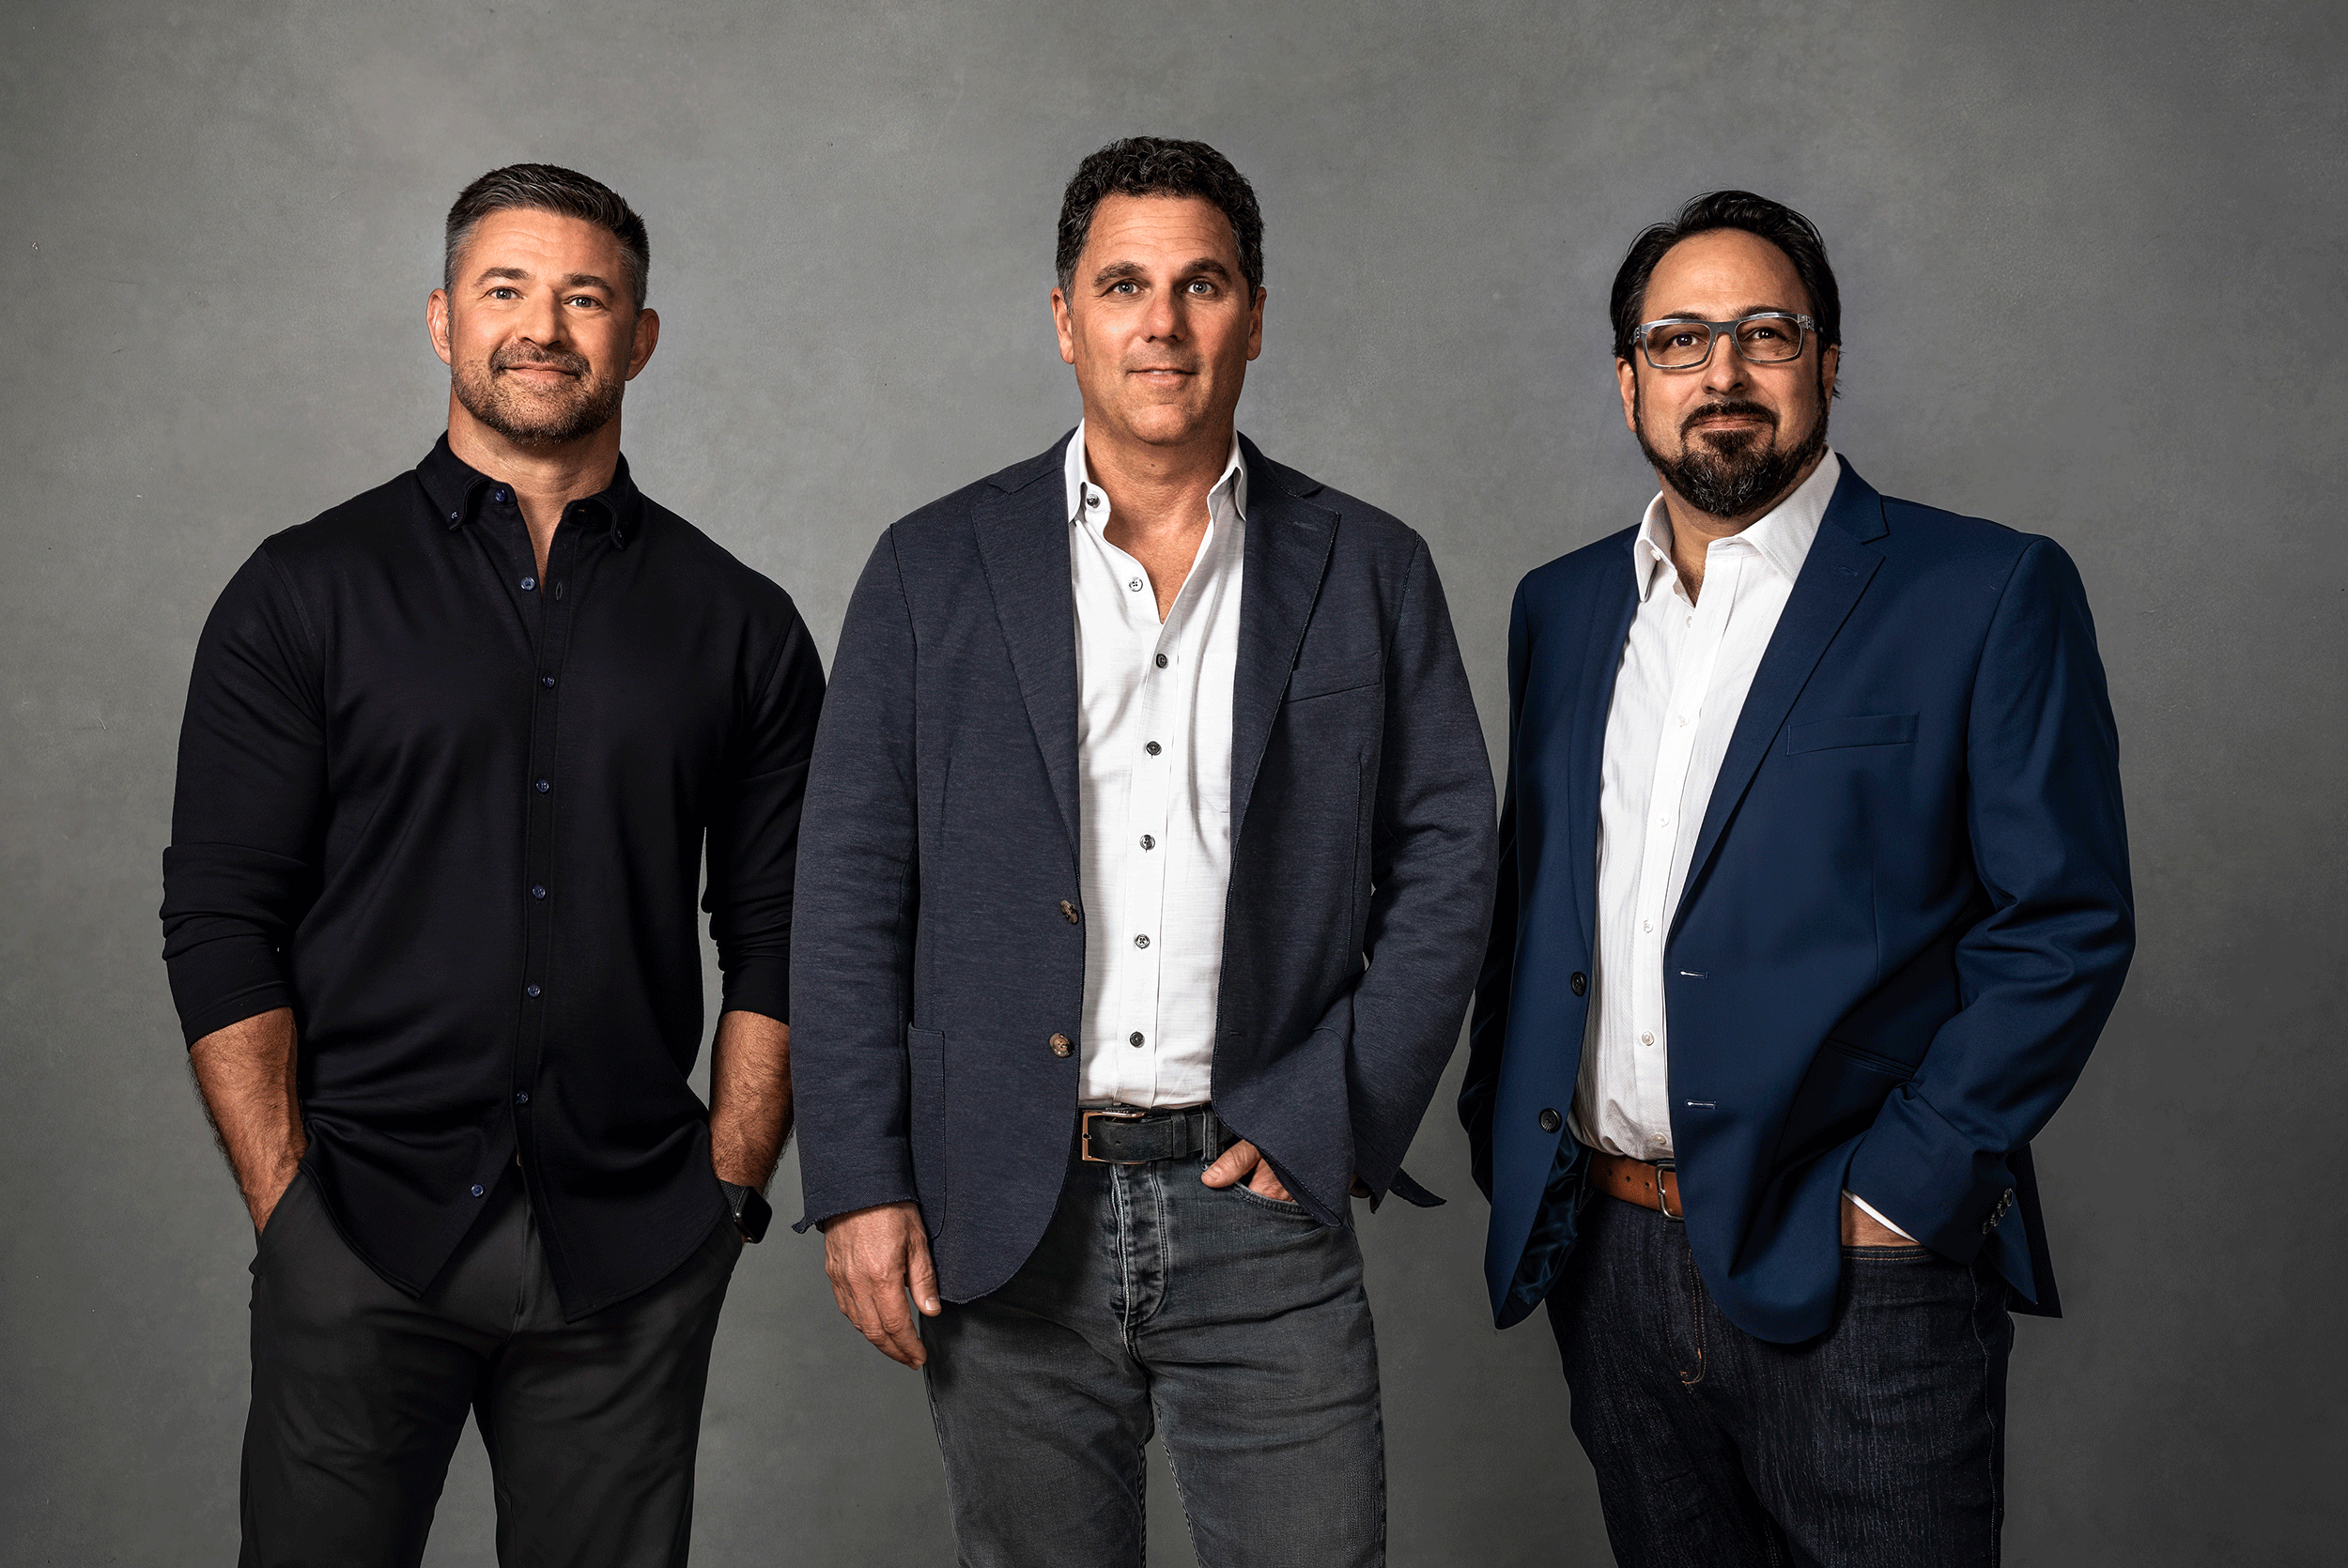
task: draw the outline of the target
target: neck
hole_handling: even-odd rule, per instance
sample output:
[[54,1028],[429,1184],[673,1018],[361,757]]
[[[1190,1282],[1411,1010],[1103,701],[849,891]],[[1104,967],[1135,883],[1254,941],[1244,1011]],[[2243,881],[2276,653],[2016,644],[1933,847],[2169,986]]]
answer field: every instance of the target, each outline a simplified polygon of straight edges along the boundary
[[1168,538],[1202,533],[1208,521],[1207,499],[1226,469],[1234,438],[1234,423],[1228,416],[1199,434],[1174,446],[1138,441],[1087,409],[1084,432],[1086,470],[1090,480],[1108,496],[1113,530],[1141,539]]
[[1656,472],[1670,529],[1672,561],[1691,600],[1698,597],[1709,543],[1738,534],[1780,505],[1815,472],[1825,454],[1823,450],[1809,460],[1782,490],[1751,510],[1735,517],[1722,517],[1701,511],[1684,498],[1660,470]]
[[616,415],[598,429],[571,442],[549,444],[517,442],[480,422],[452,394],[447,436],[452,453],[470,467],[512,486],[530,534],[538,569],[543,576],[556,526],[569,502],[596,495],[610,485],[621,451],[621,419]]

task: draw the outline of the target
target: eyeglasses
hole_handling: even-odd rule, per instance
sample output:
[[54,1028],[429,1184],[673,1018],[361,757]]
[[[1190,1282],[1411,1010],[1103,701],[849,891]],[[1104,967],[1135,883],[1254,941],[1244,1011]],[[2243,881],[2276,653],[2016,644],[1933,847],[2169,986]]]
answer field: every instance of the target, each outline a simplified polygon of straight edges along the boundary
[[1643,324],[1632,334],[1648,363],[1659,370],[1684,370],[1707,365],[1719,336],[1731,333],[1740,356],[1752,363],[1783,363],[1800,358],[1807,332],[1816,331],[1816,321],[1806,315],[1767,312],[1734,321],[1709,322],[1689,319],[1667,319]]

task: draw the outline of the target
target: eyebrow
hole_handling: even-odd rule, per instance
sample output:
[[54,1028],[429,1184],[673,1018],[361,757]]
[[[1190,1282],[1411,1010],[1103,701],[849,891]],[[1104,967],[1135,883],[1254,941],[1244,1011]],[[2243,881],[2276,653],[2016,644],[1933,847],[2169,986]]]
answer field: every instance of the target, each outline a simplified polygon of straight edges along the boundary
[[[1743,308],[1725,319],[1740,320],[1753,315],[1776,315],[1794,316],[1805,314],[1789,306],[1775,304],[1753,304]],[[1696,312],[1683,310],[1666,313],[1651,320],[1659,321],[1687,321],[1703,322],[1706,318]]]
[[[1147,276],[1147,270],[1139,262],[1120,261],[1104,266],[1093,277],[1092,282],[1096,285],[1130,278],[1138,280]],[[1227,282],[1232,274],[1221,260],[1213,256],[1196,258],[1180,270],[1179,276],[1187,277],[1211,274]]]
[[[511,267],[491,267],[483,269],[476,278],[476,282],[497,279],[516,281],[531,281],[534,275],[526,269]],[[560,285],[566,288],[593,286],[610,290],[612,285],[601,275],[580,272],[566,274],[560,282]]]

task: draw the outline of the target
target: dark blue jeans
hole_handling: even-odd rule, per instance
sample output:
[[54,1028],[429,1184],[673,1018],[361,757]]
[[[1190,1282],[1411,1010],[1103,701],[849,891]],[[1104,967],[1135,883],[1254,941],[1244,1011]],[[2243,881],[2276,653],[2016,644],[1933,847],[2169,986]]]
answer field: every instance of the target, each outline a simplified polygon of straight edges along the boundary
[[1835,1317],[1826,1334],[1794,1345],[1758,1340],[1727,1322],[1700,1280],[1682,1225],[1648,1209],[1600,1195],[1589,1200],[1580,1237],[1548,1304],[1572,1397],[1572,1424],[1595,1468],[1610,1541],[1621,1568],[1948,1568],[1997,1564],[2001,1516],[2006,1373],[2012,1339],[2006,1285],[1985,1261],[1968,1268],[1919,1247],[1846,1249]]
[[1383,1439],[1375,1348],[1354,1233],[1321,1225],[1298,1206],[1201,1184],[1201,1155],[1128,1166],[1073,1161],[1056,1213],[1034,1254],[1001,1290],[922,1322],[931,1405],[946,1468],[960,1562],[973,1568],[1139,1568],[1143,1561],[1144,1448],[1155,1426],[1162,1434],[1200,1568],[1375,1568],[1385,1560]]

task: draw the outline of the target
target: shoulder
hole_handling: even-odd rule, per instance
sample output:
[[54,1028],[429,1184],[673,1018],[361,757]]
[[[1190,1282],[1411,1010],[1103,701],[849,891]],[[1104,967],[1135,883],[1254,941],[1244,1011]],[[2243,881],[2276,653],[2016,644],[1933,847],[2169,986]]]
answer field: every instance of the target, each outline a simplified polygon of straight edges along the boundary
[[643,499],[645,542],[669,554],[690,575],[696,592],[714,594],[720,603],[730,603],[761,619],[772,617],[795,623],[799,617],[791,595],[775,580],[742,561],[703,530],[647,497]]
[[1630,526],[1530,570],[1520,581],[1517,599],[1526,614],[1535,616],[1583,602],[1611,579],[1619,576],[1619,586],[1628,591],[1631,586],[1628,568],[1638,528]]
[[431,503],[413,471],[409,471],[325,511],[311,519],[264,539],[255,556],[293,579],[301,580],[372,558],[413,539],[417,530],[433,521]]
[[1056,511],[1060,502],[1055,495],[1067,438],[1065,435],[1043,452],[925,503],[891,524],[883,536],[883,546],[918,553],[934,552],[942,546],[962,545],[970,539],[973,520],[981,511],[999,506],[1047,501]]
[[1406,569],[1426,549],[1422,535],[1388,512],[1358,497],[1265,456],[1249,441],[1243,439],[1251,515],[1261,512],[1264,502],[1275,496],[1332,515],[1337,519],[1336,549],[1367,558],[1380,565]]
[[2010,589],[2072,591],[2078,580],[2076,567],[2061,545],[2046,535],[1890,496],[1879,497],[1883,532],[1866,545],[1886,558],[1887,564],[1927,591],[1936,586],[1969,599],[2002,597]]

